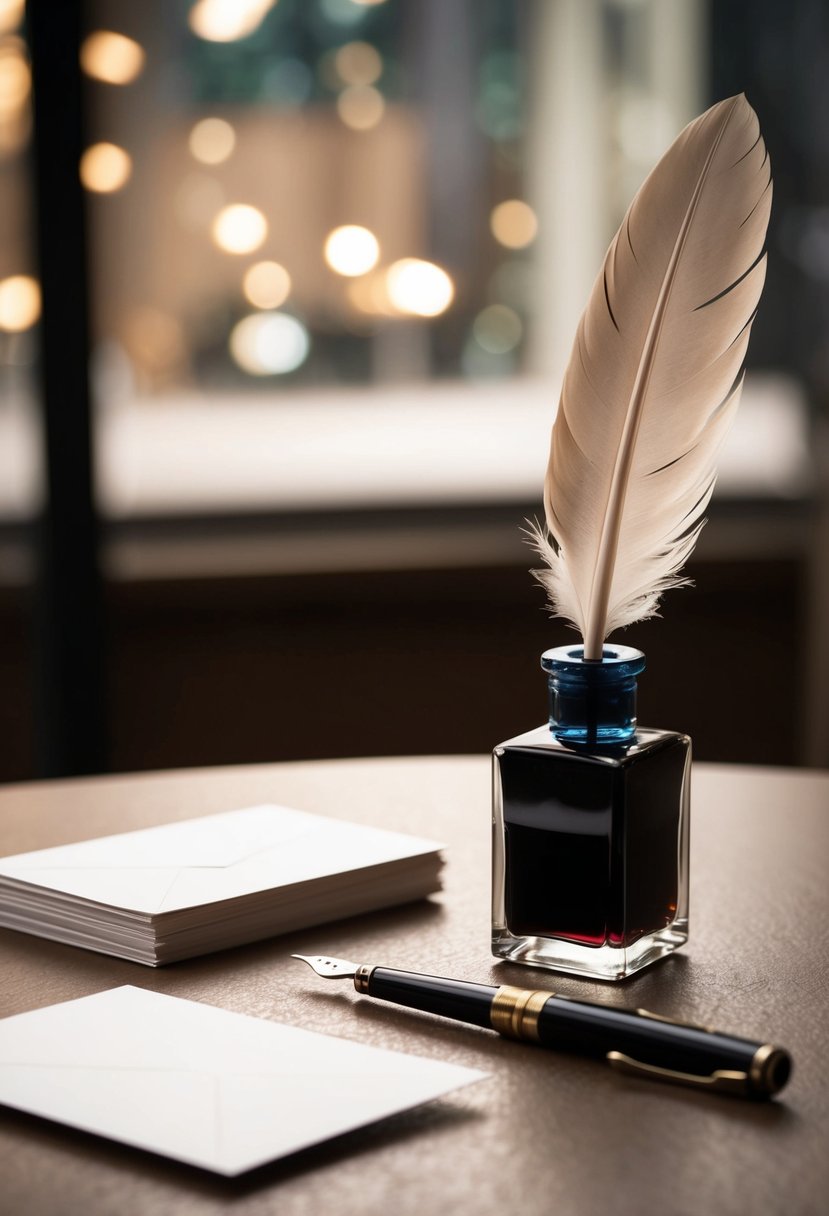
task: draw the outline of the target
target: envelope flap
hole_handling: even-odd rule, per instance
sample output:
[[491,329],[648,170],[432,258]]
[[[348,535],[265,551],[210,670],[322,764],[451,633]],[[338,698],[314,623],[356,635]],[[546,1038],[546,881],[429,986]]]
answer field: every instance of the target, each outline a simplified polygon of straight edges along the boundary
[[192,865],[180,870],[155,909],[158,913],[172,911],[217,901],[235,898],[261,891],[288,887],[385,864],[437,850],[439,846],[433,842],[342,821],[307,815],[303,829],[291,833],[275,831],[271,840],[262,839],[262,847],[222,870],[212,870]]
[[151,915],[210,904],[437,850],[439,846],[432,842],[279,806],[268,804],[0,859],[0,880],[29,884],[116,909]]
[[221,868],[231,866],[266,847],[276,846],[308,831],[320,817],[290,808],[273,805],[262,805],[79,842],[0,859],[0,873],[33,881],[32,870],[87,869],[118,867],[126,869],[180,869],[187,866]]

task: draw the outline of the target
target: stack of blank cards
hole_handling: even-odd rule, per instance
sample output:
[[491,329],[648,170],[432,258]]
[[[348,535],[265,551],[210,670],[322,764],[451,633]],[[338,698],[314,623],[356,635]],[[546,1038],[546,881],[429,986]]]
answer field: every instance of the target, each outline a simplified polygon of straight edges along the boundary
[[0,926],[153,966],[164,964],[423,897],[440,890],[441,846],[434,842],[273,805],[262,805],[0,859]]

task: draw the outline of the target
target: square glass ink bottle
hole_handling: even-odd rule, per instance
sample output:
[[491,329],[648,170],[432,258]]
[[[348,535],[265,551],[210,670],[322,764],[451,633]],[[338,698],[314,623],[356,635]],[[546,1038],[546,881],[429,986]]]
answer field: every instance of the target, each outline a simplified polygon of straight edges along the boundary
[[493,754],[493,954],[502,959],[607,980],[623,979],[684,945],[688,935],[688,867],[691,740],[684,734],[636,727],[636,680],[646,664],[642,652],[625,646],[605,646],[602,660],[584,661],[582,647],[560,647],[543,653],[541,666],[548,674],[550,722],[498,745]]

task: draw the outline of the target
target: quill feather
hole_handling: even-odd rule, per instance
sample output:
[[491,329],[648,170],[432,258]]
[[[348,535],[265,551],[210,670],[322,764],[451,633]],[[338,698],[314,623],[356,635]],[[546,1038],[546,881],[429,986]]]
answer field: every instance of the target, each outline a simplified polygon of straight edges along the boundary
[[742,94],[717,104],[683,130],[640,188],[610,246],[577,331],[554,426],[544,494],[547,535],[535,528],[534,542],[548,568],[537,572],[555,610],[583,632],[585,658],[599,660],[607,633],[655,613],[662,591],[687,581],[678,574],[696,542],[716,478],[716,456],[737,409],[742,383],[741,369],[765,274],[764,242],[772,195],[768,157],[754,112]]

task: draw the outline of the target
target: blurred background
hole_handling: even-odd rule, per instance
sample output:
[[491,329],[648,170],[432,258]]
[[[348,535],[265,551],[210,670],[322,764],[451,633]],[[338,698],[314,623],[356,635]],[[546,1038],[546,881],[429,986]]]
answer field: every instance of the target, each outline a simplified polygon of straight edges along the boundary
[[636,188],[680,128],[716,100],[744,90],[758,113],[776,178],[767,285],[754,329],[740,419],[723,456],[717,493],[689,572],[696,586],[667,595],[662,618],[632,627],[623,639],[646,650],[649,668],[640,683],[640,720],[691,733],[699,759],[829,765],[829,531],[826,427],[829,408],[829,12],[823,0],[318,0],[0,0],[0,779],[308,757],[482,751],[545,720],[547,698],[537,656],[573,634],[546,614],[521,526],[541,511],[541,489],[562,369],[602,254]]

